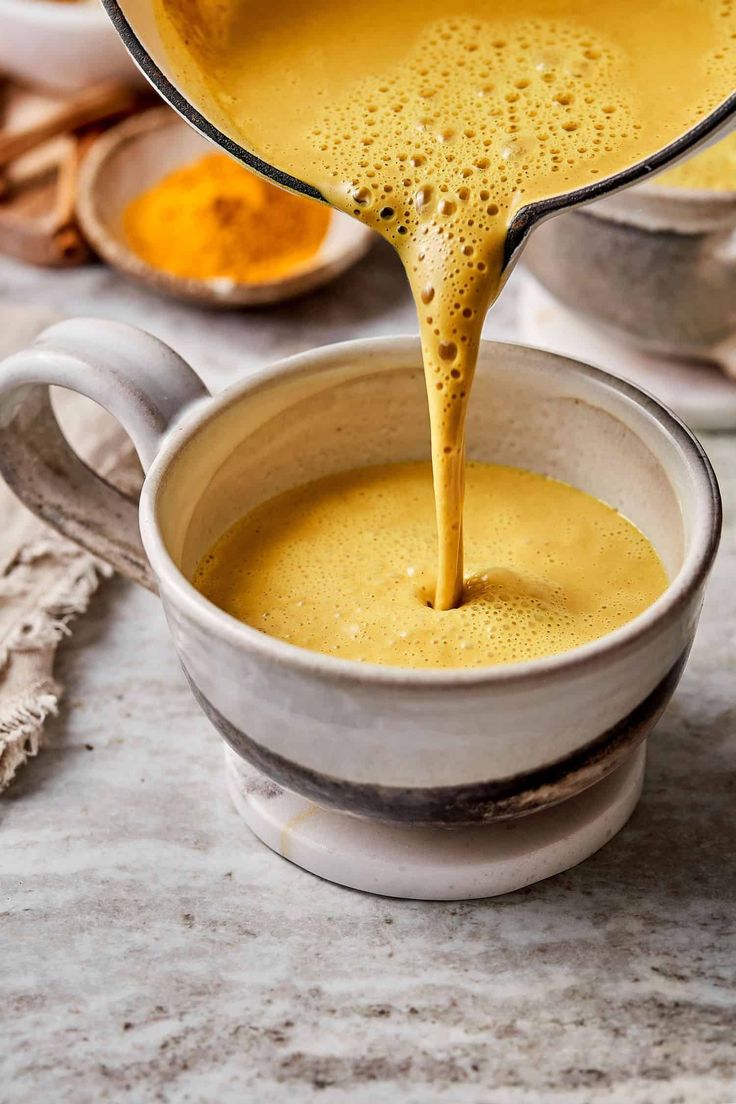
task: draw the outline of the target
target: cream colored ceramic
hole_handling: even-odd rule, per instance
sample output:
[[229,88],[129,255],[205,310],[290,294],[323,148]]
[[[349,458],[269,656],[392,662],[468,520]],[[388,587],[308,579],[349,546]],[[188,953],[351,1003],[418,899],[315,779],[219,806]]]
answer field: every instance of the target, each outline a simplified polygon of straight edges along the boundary
[[166,108],[159,108],[125,121],[107,132],[95,145],[80,172],[77,212],[84,233],[103,258],[132,278],[168,295],[218,307],[241,307],[271,304],[304,294],[336,278],[365,254],[374,240],[372,231],[357,221],[332,211],[329,228],[322,245],[313,258],[284,278],[272,282],[247,284],[225,279],[206,280],[184,279],[152,267],[129,248],[122,227],[122,212],[127,204],[145,190],[153,186],[167,173],[212,151],[212,145]]
[[[712,471],[698,443],[674,417],[632,387],[593,369],[534,349],[483,343],[467,433],[470,456],[531,468],[570,482],[622,510],[652,539],[673,581],[663,596],[642,615],[604,638],[564,654],[517,665],[475,670],[416,671],[355,663],[303,650],[243,625],[210,604],[188,581],[199,558],[226,526],[254,504],[292,485],[338,468],[428,456],[426,404],[418,340],[387,338],[335,346],[291,358],[211,399],[193,371],[159,341],[121,324],[88,320],[60,323],[0,367],[0,469],[23,500],[50,523],[160,594],[184,669],[203,709],[239,754],[279,783],[320,803],[372,818],[414,824],[469,824],[525,813],[565,799],[611,772],[642,740],[672,693],[690,647],[720,528],[719,498]],[[48,383],[71,387],[105,405],[128,429],[148,473],[141,498],[139,535],[135,506],[83,468],[58,432],[46,397]]]
[[736,193],[719,193],[668,188],[651,183],[622,192],[579,210],[567,212],[541,225],[530,239],[524,258],[525,265],[552,295],[580,317],[650,353],[693,360],[705,360],[719,364],[726,373],[736,377]]
[[518,284],[517,313],[519,335],[522,341],[569,357],[582,359],[631,382],[654,395],[695,431],[736,431],[736,376],[729,376],[716,362],[652,352],[563,304],[530,275],[524,274]]
[[49,0],[0,0],[0,71],[24,82],[62,91],[73,91],[107,80],[119,80],[128,84],[141,84],[142,78],[119,39],[98,0],[82,0],[66,3]]
[[388,824],[326,809],[282,788],[257,771],[230,748],[225,749],[227,783],[234,805],[251,830],[273,851],[309,871],[338,884],[386,896],[432,900],[462,900],[504,894],[549,877],[579,863],[609,842],[628,820],[641,794],[647,750],[643,742],[604,778],[569,799],[526,816],[455,828]]

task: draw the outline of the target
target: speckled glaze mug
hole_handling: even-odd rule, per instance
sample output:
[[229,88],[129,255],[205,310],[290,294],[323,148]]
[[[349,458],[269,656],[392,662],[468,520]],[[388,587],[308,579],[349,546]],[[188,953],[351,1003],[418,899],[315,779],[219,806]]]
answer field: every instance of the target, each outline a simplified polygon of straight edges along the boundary
[[[565,800],[607,775],[638,746],[656,721],[677,684],[693,638],[720,531],[720,497],[710,463],[689,431],[653,399],[602,372],[539,350],[496,343],[482,344],[467,433],[471,457],[530,468],[569,482],[623,510],[653,541],[672,579],[667,591],[639,617],[605,637],[569,652],[520,664],[476,670],[412,670],[357,663],[303,650],[239,622],[209,603],[189,582],[200,556],[231,522],[268,496],[331,471],[379,462],[427,457],[428,427],[419,342],[413,337],[353,342],[309,352],[269,367],[212,399],[195,373],[173,352],[152,337],[117,323],[81,319],[52,326],[29,348],[0,364],[0,470],[22,501],[56,528],[160,595],[183,668],[201,707],[236,753],[283,786],[326,807],[398,824],[457,826],[522,815]],[[138,507],[84,467],[62,436],[49,402],[49,383],[81,391],[110,410],[130,434],[147,474]]]

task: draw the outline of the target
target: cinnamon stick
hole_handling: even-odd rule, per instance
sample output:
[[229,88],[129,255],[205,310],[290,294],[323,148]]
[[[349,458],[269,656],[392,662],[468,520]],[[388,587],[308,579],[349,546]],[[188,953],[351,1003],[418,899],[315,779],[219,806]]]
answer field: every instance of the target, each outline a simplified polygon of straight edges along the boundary
[[0,170],[38,145],[62,133],[73,131],[116,115],[132,111],[141,100],[141,94],[120,84],[105,82],[84,90],[61,104],[57,110],[22,131],[0,134]]

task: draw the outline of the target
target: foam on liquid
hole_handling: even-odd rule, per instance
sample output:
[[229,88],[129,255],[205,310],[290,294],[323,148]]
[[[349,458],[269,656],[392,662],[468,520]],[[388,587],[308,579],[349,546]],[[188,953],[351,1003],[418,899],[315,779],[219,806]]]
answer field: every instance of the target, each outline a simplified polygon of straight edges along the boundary
[[505,238],[512,217],[531,200],[560,194],[631,165],[681,134],[732,92],[736,33],[735,0],[501,0],[343,0],[338,6],[331,0],[157,0],[160,29],[178,78],[223,130],[271,164],[316,187],[331,203],[375,228],[397,248],[408,274],[419,315],[429,405],[438,543],[435,608],[444,611],[460,601],[463,583],[463,501],[465,416],[484,317],[499,290]]
[[466,550],[467,576],[460,606],[440,613],[431,608],[434,588],[430,571],[436,539],[431,467],[419,462],[371,467],[334,475],[299,487],[267,501],[229,529],[200,564],[194,582],[205,596],[234,616],[280,639],[343,658],[408,667],[475,667],[526,660],[572,648],[606,634],[637,615],[661,594],[668,582],[661,561],[644,535],[618,512],[569,485],[520,469],[470,462],[467,473],[468,516]]

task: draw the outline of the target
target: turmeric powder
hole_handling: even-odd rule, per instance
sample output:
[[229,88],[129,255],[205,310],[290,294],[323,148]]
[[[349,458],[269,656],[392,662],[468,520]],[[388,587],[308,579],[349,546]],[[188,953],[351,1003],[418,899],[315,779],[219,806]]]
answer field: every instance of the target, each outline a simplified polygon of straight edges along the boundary
[[302,267],[318,251],[327,231],[331,211],[326,206],[292,194],[260,178],[222,154],[212,154],[172,172],[129,204],[123,214],[124,231],[131,249],[152,266],[181,277],[205,280],[223,278],[242,283],[263,283],[278,279]]

